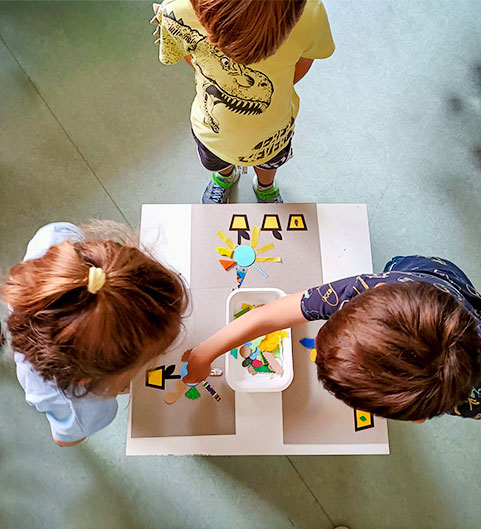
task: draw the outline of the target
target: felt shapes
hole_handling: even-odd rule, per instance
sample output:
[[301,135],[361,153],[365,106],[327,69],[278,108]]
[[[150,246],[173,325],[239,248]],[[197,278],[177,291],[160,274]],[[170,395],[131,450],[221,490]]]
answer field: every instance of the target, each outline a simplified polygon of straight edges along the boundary
[[194,400],[200,398],[200,394],[198,391],[196,387],[190,387],[190,388],[185,394],[186,397],[192,400]]
[[234,250],[233,257],[239,266],[248,267],[252,265],[256,259],[255,250],[249,246],[241,245]]
[[[238,245],[236,246],[232,240],[219,229],[215,234],[226,244],[227,248],[221,247],[216,247],[216,251],[222,256],[231,258],[229,259],[219,259],[219,263],[227,271],[237,263],[236,272],[237,288],[240,288],[246,276],[249,267],[253,266],[264,278],[270,277],[264,270],[255,264],[257,262],[274,262],[278,263],[282,262],[282,257],[258,257],[258,254],[268,251],[275,247],[272,243],[263,246],[257,250],[257,246],[261,229],[259,226],[254,226],[250,245],[240,245],[242,237],[249,239],[247,215],[234,215],[231,221],[230,230],[238,231]],[[277,215],[264,216],[263,229],[270,230],[275,230],[280,229],[280,222]],[[277,231],[273,231],[274,235],[276,236]]]
[[310,349],[315,347],[315,339],[309,338],[308,339],[307,337],[300,340],[301,345],[302,345],[305,347]]
[[238,350],[239,349],[235,348],[231,350],[231,354],[236,360],[238,357]]
[[213,396],[216,401],[220,401],[222,399],[211,385],[205,381],[203,381],[202,384],[209,393]]
[[167,393],[164,398],[164,401],[169,405],[174,403],[181,397],[184,392],[186,387],[186,383],[181,380],[178,380],[176,384],[176,391],[174,392]]
[[223,247],[216,247],[216,251],[222,256],[228,257],[231,258],[233,254],[233,250],[231,249],[227,249]]
[[235,264],[236,266],[236,261],[232,260],[226,260],[218,259],[219,262],[226,271],[233,267]]
[[260,347],[261,342],[267,337],[264,335],[252,340],[251,345],[251,346],[254,350]]
[[309,338],[308,339],[307,337],[300,340],[301,345],[302,345],[307,348],[310,349],[310,360],[313,362],[317,361],[316,360],[317,355],[317,351],[315,347],[315,339]]
[[250,346],[244,345],[239,349],[240,356],[244,358],[248,358],[250,356],[251,352]]
[[262,351],[267,351],[272,352],[281,345],[283,338],[286,338],[289,334],[285,331],[274,331],[276,332],[269,333],[260,344],[259,346]]
[[354,424],[356,432],[375,427],[374,426],[374,416],[369,412],[365,412],[360,410],[354,409]]
[[275,357],[271,352],[264,352],[263,355],[270,369],[274,372],[281,376],[283,375],[284,371],[283,367],[280,364]]

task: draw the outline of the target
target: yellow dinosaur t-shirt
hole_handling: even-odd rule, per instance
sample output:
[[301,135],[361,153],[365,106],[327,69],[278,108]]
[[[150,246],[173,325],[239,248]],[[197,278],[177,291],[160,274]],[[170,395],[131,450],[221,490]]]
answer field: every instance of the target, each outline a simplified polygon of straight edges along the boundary
[[209,42],[205,30],[198,20],[189,0],[164,0],[161,11],[159,58],[161,62],[168,65],[178,63],[186,54],[191,56],[195,74],[196,94],[191,111],[191,121],[195,135],[209,150],[226,162],[246,166],[262,164],[272,158],[287,145],[293,134],[295,121],[299,108],[299,97],[295,91],[293,82],[296,64],[301,57],[315,59],[326,58],[334,52],[334,46],[327,16],[321,0],[308,0],[301,18],[277,52],[272,56],[255,64],[245,65],[234,62]]

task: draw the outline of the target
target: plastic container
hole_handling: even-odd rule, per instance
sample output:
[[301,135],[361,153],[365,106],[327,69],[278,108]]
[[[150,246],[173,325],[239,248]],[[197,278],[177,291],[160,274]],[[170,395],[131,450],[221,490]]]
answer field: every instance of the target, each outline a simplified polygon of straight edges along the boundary
[[[246,368],[242,366],[242,359],[238,356],[237,360],[229,351],[225,356],[225,375],[227,384],[235,391],[242,392],[280,392],[284,390],[291,384],[293,377],[292,338],[290,329],[285,329],[288,333],[287,337],[283,339],[282,363],[284,371],[283,375],[260,373],[254,376],[249,373]],[[240,311],[243,303],[254,305],[267,304],[286,295],[282,290],[274,288],[244,288],[233,291],[228,297],[226,303],[226,320],[228,324],[234,320],[234,314]]]

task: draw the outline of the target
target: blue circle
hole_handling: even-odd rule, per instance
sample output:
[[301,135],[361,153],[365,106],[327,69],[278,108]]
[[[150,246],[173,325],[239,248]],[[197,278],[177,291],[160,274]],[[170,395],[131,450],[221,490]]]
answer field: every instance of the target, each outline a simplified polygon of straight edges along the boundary
[[250,246],[242,245],[237,247],[234,251],[233,257],[239,266],[247,267],[252,265],[255,261],[256,255],[254,250]]

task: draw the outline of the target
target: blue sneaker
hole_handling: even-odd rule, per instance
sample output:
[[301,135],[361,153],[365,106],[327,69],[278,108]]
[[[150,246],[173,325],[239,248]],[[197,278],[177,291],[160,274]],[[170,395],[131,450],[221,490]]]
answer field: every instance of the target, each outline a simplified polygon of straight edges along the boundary
[[212,179],[207,186],[202,196],[201,201],[202,204],[219,204],[228,203],[229,196],[232,186],[236,183],[239,178],[239,172],[237,167],[234,167],[232,175],[228,177],[224,176],[217,172],[212,173]]
[[280,194],[279,188],[277,186],[274,181],[271,187],[267,188],[259,188],[257,177],[258,176],[254,175],[253,182],[253,189],[255,193],[258,203],[283,203],[283,200]]

